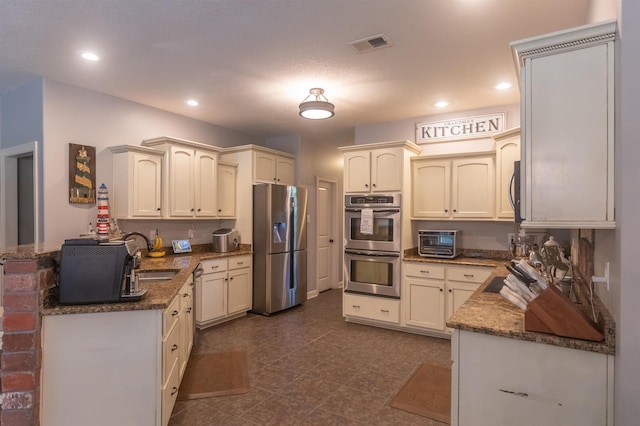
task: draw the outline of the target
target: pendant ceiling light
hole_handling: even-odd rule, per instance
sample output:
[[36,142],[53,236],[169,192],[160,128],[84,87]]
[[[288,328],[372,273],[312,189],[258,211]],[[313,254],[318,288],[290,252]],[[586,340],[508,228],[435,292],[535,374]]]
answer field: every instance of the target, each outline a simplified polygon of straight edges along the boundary
[[[300,112],[299,111],[300,116],[309,119],[326,119],[332,117],[334,114],[334,110],[335,106],[331,103],[328,100],[324,95],[324,90],[321,88],[312,88],[309,95],[307,96],[299,106]],[[312,97],[316,99],[307,100]]]

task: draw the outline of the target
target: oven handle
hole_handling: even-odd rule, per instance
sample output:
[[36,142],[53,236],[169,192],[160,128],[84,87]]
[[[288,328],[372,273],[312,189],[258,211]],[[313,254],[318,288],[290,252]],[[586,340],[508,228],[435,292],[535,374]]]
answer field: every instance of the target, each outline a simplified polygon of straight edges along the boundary
[[[399,213],[401,209],[395,208],[397,209],[391,208],[389,209],[373,209],[373,213]],[[346,208],[345,211],[348,212],[360,212],[363,210],[360,208]]]
[[367,256],[380,257],[400,257],[400,254],[395,252],[381,252],[363,251],[359,250],[345,249],[345,253],[347,254],[351,254]]

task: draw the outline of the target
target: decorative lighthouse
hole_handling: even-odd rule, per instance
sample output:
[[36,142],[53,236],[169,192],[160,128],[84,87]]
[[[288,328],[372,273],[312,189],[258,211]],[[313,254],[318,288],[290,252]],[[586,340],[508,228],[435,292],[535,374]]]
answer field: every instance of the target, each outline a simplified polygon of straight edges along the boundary
[[98,195],[97,199],[98,203],[97,226],[97,235],[108,235],[110,226],[109,216],[108,197],[108,192],[107,188],[103,182],[98,190]]

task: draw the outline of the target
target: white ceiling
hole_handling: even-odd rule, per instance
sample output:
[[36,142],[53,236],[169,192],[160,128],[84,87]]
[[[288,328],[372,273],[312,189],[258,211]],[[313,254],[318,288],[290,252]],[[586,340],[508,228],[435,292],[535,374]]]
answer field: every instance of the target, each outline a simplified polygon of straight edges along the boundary
[[[589,0],[18,0],[0,0],[0,94],[12,90],[36,75],[105,93],[261,137],[296,133],[319,138],[342,133],[358,125],[520,102],[509,42],[586,23]],[[310,87],[323,87],[329,100],[336,105],[336,116],[328,120],[310,121],[298,117],[298,104],[307,96]],[[383,33],[394,45],[364,54],[358,54],[346,43]],[[92,48],[105,59],[92,64],[79,58],[78,51]],[[515,86],[501,93],[492,87],[505,79]],[[437,109],[432,105],[443,97],[452,103],[447,109]],[[186,98],[197,98],[201,105],[195,108],[185,105]]]

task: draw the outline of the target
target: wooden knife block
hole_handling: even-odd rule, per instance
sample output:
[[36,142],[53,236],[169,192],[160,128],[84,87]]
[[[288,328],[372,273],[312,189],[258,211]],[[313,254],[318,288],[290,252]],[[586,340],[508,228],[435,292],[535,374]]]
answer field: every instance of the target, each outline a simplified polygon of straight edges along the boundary
[[595,341],[602,341],[605,337],[597,328],[594,322],[581,311],[579,307],[570,301],[567,296],[561,293],[555,286],[551,285],[536,298],[529,302],[525,315],[525,330],[554,334],[560,336]]

